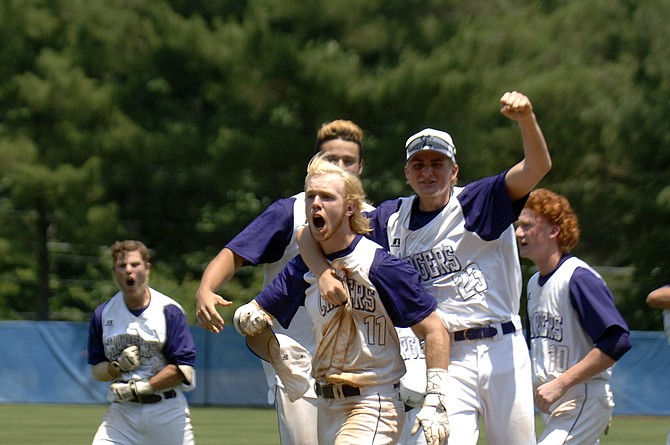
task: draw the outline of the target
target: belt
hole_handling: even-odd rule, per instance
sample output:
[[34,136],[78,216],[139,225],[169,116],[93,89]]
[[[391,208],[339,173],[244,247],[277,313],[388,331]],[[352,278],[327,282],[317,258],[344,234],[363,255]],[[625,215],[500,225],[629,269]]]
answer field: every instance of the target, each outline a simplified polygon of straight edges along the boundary
[[[498,330],[494,325],[489,325],[489,326],[470,328],[460,331],[454,332],[454,341],[473,340],[477,340],[497,336]],[[515,332],[516,328],[511,320],[500,325],[501,326],[503,335]]]
[[160,402],[164,400],[171,399],[176,397],[176,390],[169,390],[161,394],[157,394],[139,395],[129,401],[142,404],[154,404]]
[[377,391],[388,391],[392,388],[395,390],[399,388],[399,384],[387,384],[366,386],[361,388],[343,384],[319,384],[318,381],[315,385],[315,391],[317,395],[326,399],[341,399],[347,397],[371,394]]
[[355,396],[359,396],[361,393],[359,388],[351,386],[345,384],[341,385],[336,385],[330,384],[322,385],[316,382],[315,387],[315,391],[318,396],[328,399],[337,399],[345,397]]

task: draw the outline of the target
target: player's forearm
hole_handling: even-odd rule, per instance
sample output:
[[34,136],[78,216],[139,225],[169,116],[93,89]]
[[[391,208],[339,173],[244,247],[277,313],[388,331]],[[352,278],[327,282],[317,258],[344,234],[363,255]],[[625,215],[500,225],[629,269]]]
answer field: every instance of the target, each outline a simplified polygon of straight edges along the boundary
[[104,382],[108,381],[112,381],[120,375],[119,371],[113,367],[109,361],[104,361],[92,366],[91,367],[92,374],[95,380]]
[[424,350],[426,365],[427,369],[435,368],[448,369],[450,353],[450,336],[441,319],[437,313],[433,312],[426,318],[412,327],[415,334],[426,341]]
[[614,360],[599,349],[594,348],[580,361],[572,367],[567,370],[557,378],[566,390],[576,385],[584,382],[604,371],[615,364]]
[[552,165],[551,157],[544,137],[533,113],[531,115],[518,121],[522,137],[524,152],[524,159],[510,169],[507,174],[506,181],[509,195],[512,200],[516,200],[520,199],[529,193],[551,169]]
[[655,290],[650,293],[647,297],[646,301],[649,306],[660,309],[665,309],[670,308],[670,286],[666,286]]
[[301,256],[312,273],[318,278],[326,272],[330,270],[330,264],[326,261],[324,253],[320,246],[312,236],[307,226],[299,229],[296,235],[296,240],[298,244],[300,253]]
[[199,290],[205,290],[215,292],[232,278],[237,270],[241,267],[244,261],[241,257],[235,254],[229,248],[224,248],[219,253],[208,265],[204,272],[199,285]]
[[184,376],[181,370],[175,364],[169,364],[163,368],[156,374],[148,379],[148,381],[155,392],[161,391],[170,388],[180,385],[184,382]]
[[518,121],[523,143],[525,160],[525,168],[528,169],[528,174],[532,174],[536,177],[538,182],[548,173],[552,166],[551,157],[543,134],[534,114],[532,114],[528,117]]

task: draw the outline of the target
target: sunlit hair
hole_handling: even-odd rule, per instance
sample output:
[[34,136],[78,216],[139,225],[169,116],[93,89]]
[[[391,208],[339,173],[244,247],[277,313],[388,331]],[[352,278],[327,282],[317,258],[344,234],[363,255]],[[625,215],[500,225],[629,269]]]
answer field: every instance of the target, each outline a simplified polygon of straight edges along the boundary
[[150,255],[149,250],[142,242],[134,240],[123,240],[121,241],[117,241],[113,244],[111,248],[112,252],[112,258],[115,265],[120,256],[125,256],[129,252],[135,251],[139,251],[142,259],[145,263],[150,263]]
[[563,196],[546,189],[540,188],[531,193],[525,207],[550,224],[555,225],[559,227],[558,242],[560,250],[565,253],[570,252],[579,243],[580,233],[578,219],[571,206],[568,200]]
[[319,153],[314,156],[310,161],[307,168],[307,175],[305,181],[305,191],[310,181],[314,178],[330,174],[335,174],[341,176],[344,184],[344,194],[343,199],[346,204],[353,203],[355,207],[354,212],[350,218],[350,227],[356,234],[365,234],[371,231],[369,219],[363,215],[362,209],[366,199],[364,190],[360,179],[356,176],[342,169],[338,166],[328,161],[325,154]]
[[363,130],[356,124],[349,120],[344,120],[340,119],[323,124],[317,133],[316,144],[316,148],[317,152],[321,151],[323,144],[332,140],[340,140],[353,142],[357,144],[359,148],[359,162],[363,160],[363,147],[362,143],[363,139]]

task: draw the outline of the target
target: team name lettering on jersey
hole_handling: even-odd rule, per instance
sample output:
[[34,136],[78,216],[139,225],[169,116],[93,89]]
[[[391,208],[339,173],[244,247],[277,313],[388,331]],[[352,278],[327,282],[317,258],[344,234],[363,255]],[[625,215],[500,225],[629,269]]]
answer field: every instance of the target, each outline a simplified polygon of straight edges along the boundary
[[554,315],[544,312],[536,312],[532,314],[530,325],[531,331],[530,329],[531,338],[546,338],[560,342],[563,338],[562,325],[563,321],[561,315]]
[[399,337],[400,345],[400,350],[403,360],[421,359],[425,358],[424,352],[421,341],[417,337],[413,336],[403,336]]
[[461,270],[462,267],[451,246],[438,246],[430,250],[421,252],[405,257],[406,261],[413,265],[415,269],[419,271],[420,277],[422,281],[432,280],[441,276],[445,276]]
[[[351,279],[347,277],[347,286],[349,290],[352,309],[372,313],[376,312],[376,290]],[[324,316],[341,305],[334,305],[321,299],[320,310],[321,315]]]

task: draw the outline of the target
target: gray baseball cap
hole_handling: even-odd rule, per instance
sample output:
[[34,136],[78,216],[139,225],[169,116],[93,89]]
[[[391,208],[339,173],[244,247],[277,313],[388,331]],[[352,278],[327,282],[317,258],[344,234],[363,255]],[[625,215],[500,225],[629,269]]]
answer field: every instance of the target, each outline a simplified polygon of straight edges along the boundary
[[457,163],[456,158],[456,148],[450,135],[446,132],[430,128],[426,128],[408,138],[405,145],[406,151],[406,163],[415,154],[424,150],[435,150],[445,155],[455,164]]

